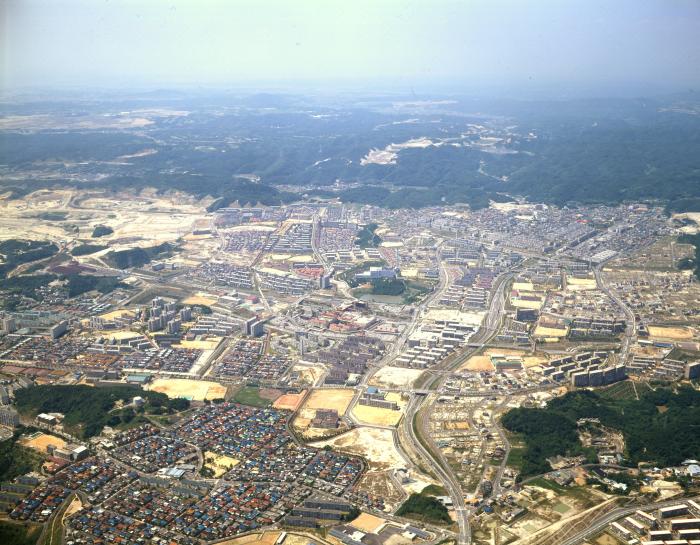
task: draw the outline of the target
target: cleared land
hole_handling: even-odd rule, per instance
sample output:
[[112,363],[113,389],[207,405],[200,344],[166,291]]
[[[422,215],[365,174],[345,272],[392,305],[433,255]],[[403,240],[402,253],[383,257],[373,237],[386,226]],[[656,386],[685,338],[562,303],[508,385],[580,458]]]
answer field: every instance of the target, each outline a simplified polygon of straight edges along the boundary
[[166,394],[170,398],[185,398],[194,401],[200,401],[224,398],[227,388],[219,383],[201,380],[173,379],[155,379],[148,389],[154,391]]
[[542,326],[538,325],[534,331],[534,335],[540,337],[564,337],[568,334],[568,329],[564,328],[554,328]]
[[488,349],[481,354],[470,357],[458,370],[476,371],[474,372],[485,371],[493,371],[494,367],[490,360],[491,356],[517,356],[521,358],[523,362],[523,366],[527,368],[532,367],[546,363],[547,359],[545,356],[533,354],[522,350],[512,349]]
[[196,305],[211,306],[217,302],[218,298],[205,294],[197,294],[189,297],[182,301],[183,304],[188,305]]
[[354,395],[354,390],[338,388],[339,389],[322,389],[314,390],[307,399],[303,407],[305,409],[335,409],[340,416],[345,413]]
[[128,317],[132,317],[135,315],[134,312],[126,309],[117,310],[105,313],[99,316],[101,318],[108,321],[124,316]]
[[577,291],[592,290],[597,288],[597,283],[595,278],[583,278],[567,277],[566,281],[567,285],[567,290],[572,291]]
[[597,545],[619,545],[624,542],[622,542],[609,534],[603,534],[596,539],[594,543]]
[[650,336],[652,337],[676,340],[685,340],[692,339],[694,335],[692,329],[685,327],[673,327],[649,326],[648,328]]
[[273,408],[294,411],[298,408],[305,395],[306,391],[303,391],[297,394],[285,394],[276,399],[273,404]]
[[66,441],[59,437],[39,432],[29,437],[20,440],[20,444],[42,453],[47,453],[46,449],[48,445],[54,445],[59,448],[62,448],[66,446]]
[[384,499],[385,509],[391,510],[398,506],[404,498],[403,491],[391,478],[390,471],[371,471],[365,473],[355,487],[359,493],[365,493],[375,497],[380,497]]
[[466,325],[472,325],[477,326],[481,324],[486,313],[484,311],[466,312],[454,309],[440,309],[430,308],[425,315],[425,321],[438,321],[442,320],[453,321]]
[[381,529],[387,522],[386,520],[368,513],[363,512],[355,519],[350,523],[352,526],[366,533],[375,533]]
[[[543,294],[532,292],[520,292],[520,296],[515,297],[511,297],[510,302],[513,307],[520,308],[539,310],[543,306],[544,302],[544,298]],[[523,299],[520,297],[537,297],[537,299]]]
[[137,334],[129,330],[119,330],[115,331],[109,330],[102,333],[106,338],[119,340],[124,339],[129,339],[133,338],[137,336]]
[[293,366],[292,371],[299,373],[300,381],[307,385],[312,386],[316,384],[325,371],[324,367],[317,365],[300,365],[302,364]]
[[[70,214],[70,224],[76,226],[75,237],[81,239],[87,238],[96,224],[107,225],[115,232],[104,238],[116,249],[150,245],[154,242],[176,241],[197,222],[206,219],[205,207],[211,202],[211,198],[199,200],[189,195],[172,191],[160,194],[155,190],[144,190],[139,193],[129,192],[119,193],[97,190],[93,191],[87,190],[76,196],[74,190],[40,190],[18,199],[0,199],[0,238],[19,238],[37,240],[62,240],[67,237],[62,222],[46,222],[37,217],[37,213],[55,212]],[[78,261],[90,260],[95,256],[83,256]]]
[[181,340],[179,344],[176,346],[188,349],[209,350],[215,350],[222,340],[222,338],[218,337],[213,338],[209,338],[205,340]]
[[444,429],[452,431],[457,430],[466,430],[470,429],[469,423],[466,421],[446,421],[442,423]]
[[370,384],[386,388],[406,388],[411,387],[417,378],[422,375],[423,370],[415,369],[410,369],[398,367],[387,366],[379,370],[370,380]]
[[294,420],[294,428],[308,439],[317,438],[325,436],[332,430],[312,428],[311,423],[315,416],[318,409],[335,409],[340,417],[344,415],[354,395],[354,390],[337,388],[338,389],[324,389],[314,390],[307,398]]
[[400,410],[395,410],[361,405],[357,405],[353,410],[353,414],[360,422],[371,425],[390,426],[395,426],[399,421],[403,412]]
[[281,532],[264,532],[262,533],[250,534],[224,541],[219,543],[219,545],[274,545]]
[[490,357],[485,355],[471,356],[459,370],[464,370],[477,372],[484,371],[494,371],[495,368],[491,362]]
[[80,510],[83,506],[79,496],[76,495],[73,499],[70,504],[67,508],[63,516],[63,521],[69,517]]
[[360,426],[346,433],[324,441],[313,443],[316,447],[330,446],[340,451],[361,456],[368,460],[370,469],[376,471],[383,471],[396,468],[406,468],[406,462],[395,448],[392,430],[364,427]]
[[534,285],[530,282],[514,282],[512,286],[513,291],[514,290],[521,291],[534,291]]
[[403,407],[405,404],[398,393],[392,392],[387,394],[386,400],[396,402],[399,406],[401,410],[395,410],[391,409],[374,407],[358,404],[353,407],[352,412],[356,419],[365,424],[385,426],[393,426],[397,425],[403,413]]

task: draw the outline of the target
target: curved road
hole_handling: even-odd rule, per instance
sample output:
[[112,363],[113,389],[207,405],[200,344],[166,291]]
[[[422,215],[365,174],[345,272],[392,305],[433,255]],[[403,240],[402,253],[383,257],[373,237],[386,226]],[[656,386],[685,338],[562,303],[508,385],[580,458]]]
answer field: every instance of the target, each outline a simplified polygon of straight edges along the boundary
[[700,497],[699,495],[691,498],[678,498],[671,500],[644,505],[636,505],[632,507],[622,508],[616,509],[608,513],[585,529],[572,537],[567,539],[558,545],[578,545],[584,540],[589,538],[601,531],[609,524],[620,518],[631,514],[640,509],[648,510],[650,507],[656,509],[678,504],[685,500],[692,500],[697,501]]
[[[429,465],[442,482],[451,497],[459,526],[458,545],[469,545],[471,541],[471,532],[469,520],[469,510],[466,506],[461,485],[451,468],[427,432],[426,427],[425,414],[421,415],[417,414],[426,397],[413,395],[402,424],[407,437],[411,438],[414,448]],[[487,312],[481,327],[469,340],[470,349],[448,358],[436,367],[441,371],[455,369],[476,352],[482,349],[496,334],[500,327],[506,300],[506,288],[513,274],[505,273],[497,280]],[[440,373],[432,378],[422,389],[438,391],[450,375],[448,373]],[[416,432],[416,426],[423,439],[438,456],[428,451]],[[429,405],[426,410],[431,410]]]

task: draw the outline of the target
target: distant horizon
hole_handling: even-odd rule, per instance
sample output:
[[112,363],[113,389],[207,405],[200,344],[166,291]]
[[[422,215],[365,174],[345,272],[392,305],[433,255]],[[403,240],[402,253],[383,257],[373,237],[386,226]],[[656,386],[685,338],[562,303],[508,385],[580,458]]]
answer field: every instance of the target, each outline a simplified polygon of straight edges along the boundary
[[261,94],[300,96],[332,96],[341,97],[345,95],[366,96],[437,97],[455,97],[479,100],[483,99],[523,101],[552,101],[626,99],[649,99],[687,94],[692,95],[700,93],[700,85],[670,85],[657,82],[611,82],[606,85],[587,86],[580,82],[560,82],[544,84],[529,82],[502,84],[495,83],[477,86],[454,82],[423,84],[419,82],[393,82],[366,80],[354,80],[312,81],[303,82],[275,81],[244,81],[225,83],[146,82],[137,85],[109,83],[88,85],[80,85],[72,83],[21,86],[0,88],[0,98],[50,95],[63,99],[98,98],[101,94],[106,98],[126,92],[137,96],[176,93],[182,94],[184,99],[224,94],[256,95]]
[[304,89],[316,92],[370,88],[373,92],[400,91],[422,93],[488,93],[495,96],[574,97],[646,96],[700,89],[700,38],[700,2],[692,0],[539,0],[528,2],[517,0],[400,0],[358,0],[354,2],[302,0],[291,2],[280,0],[114,0],[100,3],[89,0],[6,0],[0,4],[0,92],[5,94],[34,89],[110,89],[207,88]]

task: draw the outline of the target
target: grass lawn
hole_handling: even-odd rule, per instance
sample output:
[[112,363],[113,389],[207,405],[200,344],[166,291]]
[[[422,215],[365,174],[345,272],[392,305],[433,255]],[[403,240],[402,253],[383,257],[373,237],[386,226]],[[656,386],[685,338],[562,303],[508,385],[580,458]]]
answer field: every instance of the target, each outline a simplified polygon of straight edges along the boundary
[[522,468],[523,460],[523,456],[525,451],[525,447],[514,447],[510,450],[507,462],[507,466],[520,470]]
[[424,488],[421,492],[423,494],[435,496],[444,496],[449,495],[447,491],[444,487],[434,484],[430,484]]
[[259,388],[247,386],[245,386],[235,393],[233,400],[238,403],[261,408],[269,406],[272,400],[261,397]]
[[442,503],[431,496],[423,494],[416,494],[414,493],[404,502],[396,513],[397,515],[415,519],[424,522],[430,522],[438,524],[452,524],[452,521],[446,508]]
[[558,493],[566,493],[569,491],[567,488],[560,485],[552,481],[539,477],[527,483],[527,485],[536,486],[542,488],[548,489],[554,491]]
[[524,441],[521,435],[516,433],[507,433],[507,438],[511,445],[506,464],[509,467],[516,469],[520,471],[522,469],[523,461],[523,456],[526,450]]

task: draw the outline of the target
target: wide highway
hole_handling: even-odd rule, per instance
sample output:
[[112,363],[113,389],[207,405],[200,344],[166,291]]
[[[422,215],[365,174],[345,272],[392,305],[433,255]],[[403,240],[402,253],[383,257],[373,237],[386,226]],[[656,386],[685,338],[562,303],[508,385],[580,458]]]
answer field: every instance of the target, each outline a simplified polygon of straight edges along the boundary
[[[405,436],[410,438],[414,450],[419,452],[442,482],[451,497],[459,526],[458,545],[469,545],[471,541],[471,532],[469,520],[469,510],[466,506],[461,485],[447,462],[441,456],[436,457],[424,447],[416,432],[420,433],[429,445],[432,441],[426,428],[427,414],[422,418],[418,413],[425,397],[413,395],[402,423],[405,432]],[[498,277],[485,318],[480,328],[469,340],[470,348],[455,356],[449,357],[436,367],[442,370],[450,370],[456,368],[477,351],[483,348],[496,334],[500,327],[507,298],[506,288],[513,276],[511,272]],[[438,391],[450,374],[440,373],[431,379],[423,388],[425,390]],[[433,444],[431,448],[437,451],[437,447]]]

